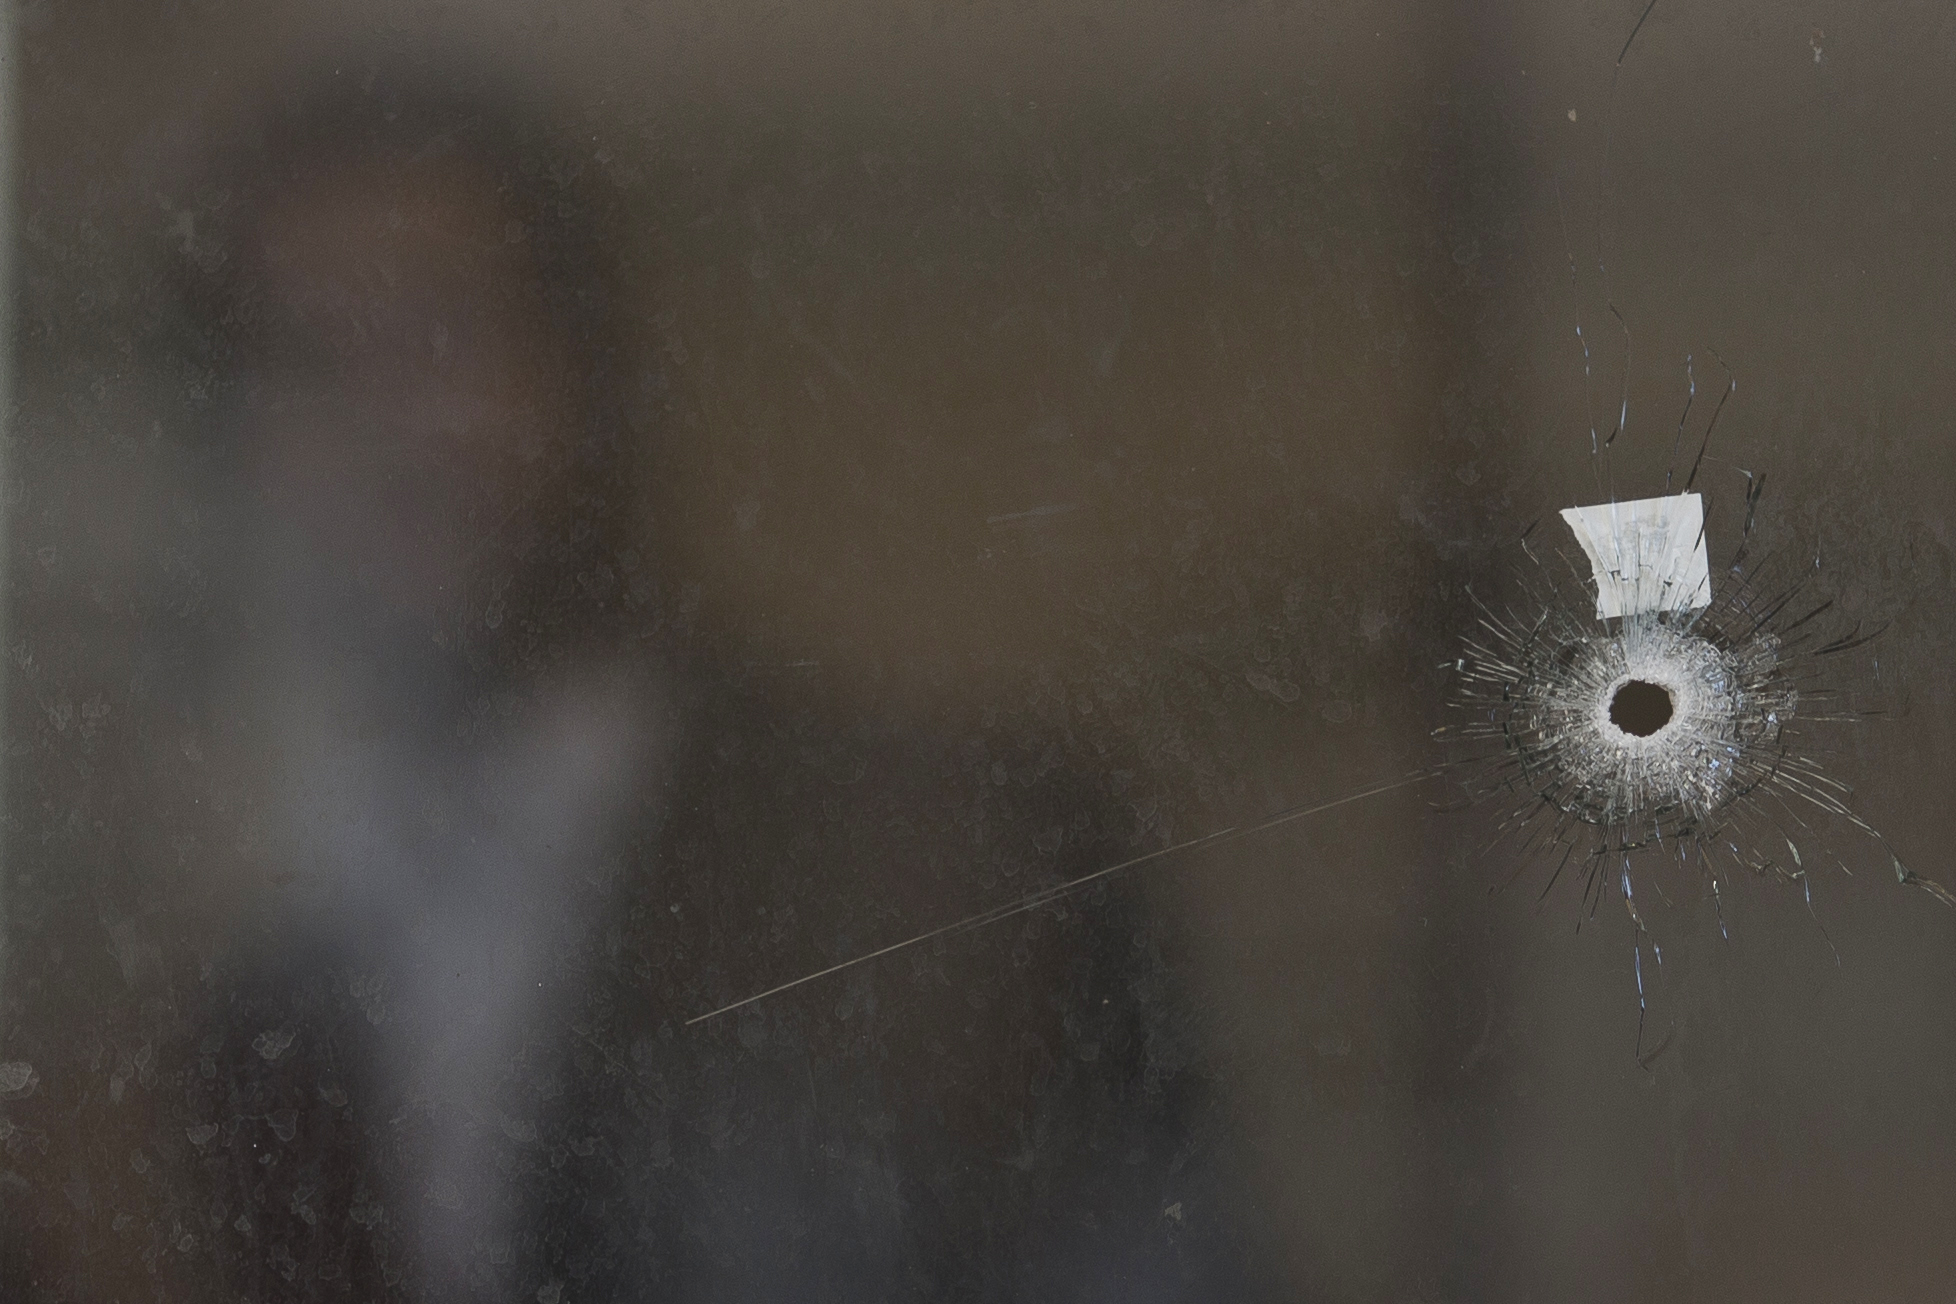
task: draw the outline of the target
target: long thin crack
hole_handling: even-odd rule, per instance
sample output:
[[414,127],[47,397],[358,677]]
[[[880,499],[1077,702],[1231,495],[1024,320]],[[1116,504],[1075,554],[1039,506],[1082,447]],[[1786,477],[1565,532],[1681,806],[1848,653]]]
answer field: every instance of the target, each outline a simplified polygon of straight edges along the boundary
[[1249,825],[1233,826],[1128,859],[816,971],[791,980],[686,1020],[684,1027],[699,1024],[789,990],[935,939],[950,937],[995,923],[1060,899],[1092,883],[1184,852],[1221,845],[1289,823],[1414,785],[1438,776],[1443,770],[1429,767],[1394,781],[1383,782],[1331,800],[1284,810]]

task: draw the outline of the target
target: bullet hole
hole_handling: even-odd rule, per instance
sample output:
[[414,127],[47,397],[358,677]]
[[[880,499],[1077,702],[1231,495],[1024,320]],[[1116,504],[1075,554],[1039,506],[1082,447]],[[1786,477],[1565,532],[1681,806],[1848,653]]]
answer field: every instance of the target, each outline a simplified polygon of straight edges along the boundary
[[1673,701],[1670,693],[1660,685],[1637,679],[1629,679],[1617,689],[1610,702],[1609,715],[1611,723],[1624,732],[1636,737],[1650,737],[1664,728],[1673,718]]

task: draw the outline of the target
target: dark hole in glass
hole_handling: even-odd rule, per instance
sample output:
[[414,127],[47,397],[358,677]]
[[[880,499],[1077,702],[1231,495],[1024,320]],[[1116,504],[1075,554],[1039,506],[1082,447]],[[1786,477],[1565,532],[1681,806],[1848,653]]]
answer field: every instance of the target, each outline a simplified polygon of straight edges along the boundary
[[1644,681],[1632,679],[1625,682],[1615,693],[1610,706],[1610,719],[1619,729],[1634,736],[1647,737],[1662,729],[1673,717],[1673,705],[1670,693],[1661,686]]

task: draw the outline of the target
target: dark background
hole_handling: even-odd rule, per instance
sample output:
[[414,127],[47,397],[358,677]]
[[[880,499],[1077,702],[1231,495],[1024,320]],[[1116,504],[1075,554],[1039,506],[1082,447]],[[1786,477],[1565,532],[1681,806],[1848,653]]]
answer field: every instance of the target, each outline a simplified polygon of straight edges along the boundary
[[[1820,550],[1844,611],[1889,629],[1846,674],[1883,717],[1825,740],[1862,813],[1918,871],[1950,881],[1951,411],[1956,405],[1949,229],[1956,17],[1932,4],[1658,4],[1609,88],[1640,4],[243,4],[18,6],[13,410],[7,447],[6,874],[0,1097],[0,1294],[19,1299],[1929,1299],[1956,1288],[1956,916],[1896,883],[1875,843],[1837,827],[1813,892],[1744,879],[1726,890],[1723,942],[1702,882],[1672,870],[1646,915],[1665,950],[1639,1066],[1630,925],[1613,902],[1577,933],[1576,893],[1481,852],[1490,822],[1431,784],[1151,867],[1044,910],[826,979],[693,1029],[684,1019],[787,979],[1165,843],[1395,778],[1429,761],[1470,584],[1496,590],[1524,525],[1595,494],[1589,429],[1629,402],[1617,492],[1659,493],[1693,357],[1701,423],[1728,365],[1737,379],[1707,480],[1717,534],[1747,470],[1768,476],[1762,529]],[[283,610],[340,629],[282,558],[279,529],[362,503],[360,477],[268,490],[252,430],[310,402],[368,403],[412,432],[452,411],[418,348],[488,285],[479,393],[530,367],[545,428],[607,432],[456,473],[489,511],[457,575],[512,595],[508,626],[473,594],[390,598],[402,627],[349,627],[350,737],[442,769],[554,720],[612,716],[641,739],[590,838],[505,882],[435,877],[421,895],[346,895],[320,821],[386,827],[391,771],[323,790],[261,723],[312,690],[306,658],[269,635]],[[271,230],[303,258],[348,223],[449,194],[428,249],[352,246],[407,281],[327,267],[344,336],[290,328],[303,294],[250,260]],[[521,801],[462,776],[426,858],[521,821]],[[413,978],[445,946],[547,991],[529,1005]]]

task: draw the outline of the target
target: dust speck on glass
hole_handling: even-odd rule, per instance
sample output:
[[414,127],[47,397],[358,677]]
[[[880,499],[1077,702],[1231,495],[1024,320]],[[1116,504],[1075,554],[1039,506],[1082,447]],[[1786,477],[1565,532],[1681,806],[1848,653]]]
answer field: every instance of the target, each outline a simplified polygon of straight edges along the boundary
[[1913,6],[1616,0],[1509,6],[814,0],[521,5],[29,3],[0,10],[1,354],[0,1299],[30,1301],[961,1299],[1938,1299],[1956,1289],[1956,924],[1950,802],[1956,258],[1946,237],[1956,18]]

